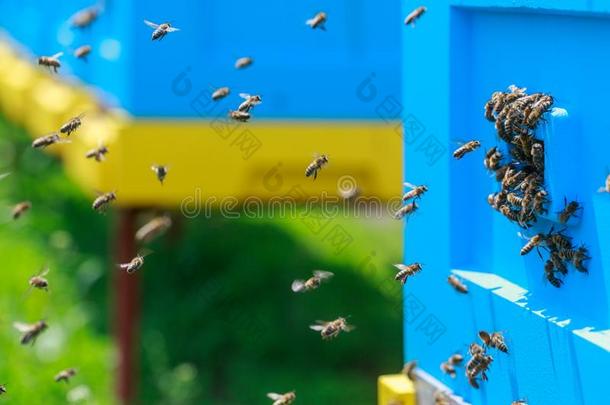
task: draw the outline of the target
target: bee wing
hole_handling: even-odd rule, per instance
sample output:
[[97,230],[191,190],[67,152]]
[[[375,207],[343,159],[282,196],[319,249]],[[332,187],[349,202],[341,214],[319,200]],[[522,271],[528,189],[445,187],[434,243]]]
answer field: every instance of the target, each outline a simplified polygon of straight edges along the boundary
[[151,165],[151,170],[155,172],[156,173],[159,167],[158,165]]
[[406,266],[403,264],[394,264],[394,268],[395,267],[400,271],[405,270],[407,266]]
[[272,393],[267,393],[267,397],[274,401],[278,400],[282,398],[282,396],[281,394],[270,392]]
[[404,182],[403,185],[412,189],[415,189],[417,186],[408,182]]
[[147,20],[144,20],[144,23],[148,26],[154,29],[156,29],[160,26],[159,25],[154,23]]
[[323,325],[310,325],[310,329],[314,330],[315,331],[321,331],[326,327]]
[[313,272],[314,276],[315,276],[323,280],[326,279],[328,279],[334,276],[334,273],[326,271],[318,270],[316,270]]
[[48,266],[45,266],[40,272],[38,275],[39,277],[43,277],[47,275],[49,273],[50,269]]
[[[601,193],[606,192],[606,187],[599,187],[597,191],[597,192]],[[1,180],[1,176],[0,178]]]
[[292,291],[295,292],[301,292],[305,289],[304,288],[305,285],[303,280],[294,280],[291,286]]
[[51,55],[51,59],[57,59],[61,57],[64,53],[65,52],[59,52],[57,53],[52,56]]
[[479,333],[478,334],[482,341],[487,345],[490,340],[490,335],[485,331],[479,331]]
[[350,332],[357,328],[356,327],[352,325],[346,324],[344,328],[345,333],[346,332]]
[[246,99],[246,100],[250,98],[251,96],[250,94],[246,93],[239,93],[239,96],[242,98]]
[[14,322],[13,324],[14,328],[23,333],[27,332],[31,330],[31,326],[25,323],[19,322]]
[[180,31],[180,29],[175,27],[170,27],[165,31],[170,32]]
[[6,173],[0,174],[0,180],[4,179],[5,178],[11,174],[12,173],[8,172]]

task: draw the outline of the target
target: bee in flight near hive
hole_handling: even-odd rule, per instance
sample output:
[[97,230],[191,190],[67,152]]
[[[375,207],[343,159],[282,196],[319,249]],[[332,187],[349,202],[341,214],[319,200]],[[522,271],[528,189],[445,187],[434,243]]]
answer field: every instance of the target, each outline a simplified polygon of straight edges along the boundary
[[443,362],[442,364],[441,362],[440,368],[443,373],[448,375],[452,378],[455,378],[457,374],[456,373],[455,367],[451,364],[447,362]]
[[308,165],[305,171],[305,176],[309,177],[313,176],[314,181],[317,177],[318,173],[322,168],[324,166],[329,162],[327,155],[323,154],[319,156],[316,156],[314,160]]
[[460,159],[465,155],[468,153],[472,152],[481,146],[481,143],[477,140],[471,140],[461,146],[453,152],[453,157],[459,160]]
[[76,58],[84,60],[86,63],[88,55],[91,53],[92,49],[93,48],[89,45],[84,45],[79,47],[75,50],[73,54]]
[[415,371],[417,367],[417,362],[415,361],[410,361],[405,364],[402,370],[402,373],[410,380],[414,382],[416,378]]
[[82,118],[84,117],[84,113],[81,114],[71,119],[66,123],[62,125],[60,129],[60,133],[64,134],[67,136],[69,136],[75,131],[82,125]]
[[74,377],[77,373],[76,369],[72,368],[68,368],[68,369],[60,371],[54,378],[55,382],[65,381],[63,382],[69,383],[70,378]]
[[42,136],[35,139],[32,143],[32,147],[36,149],[41,148],[43,149],[51,145],[58,143],[68,143],[71,141],[65,140],[61,140],[59,134],[55,133],[50,133],[52,134]]
[[519,400],[514,401],[510,404],[513,405],[528,405],[528,404],[527,400],[523,399],[519,399]]
[[296,280],[292,282],[291,288],[293,292],[304,292],[312,290],[319,288],[322,282],[328,280],[335,275],[334,273],[320,270],[313,271],[313,276],[306,280]]
[[268,393],[267,396],[270,399],[274,401],[272,405],[288,405],[292,403],[296,398],[296,394],[295,391],[292,391],[284,394],[272,393]]
[[98,17],[100,12],[100,8],[94,6],[80,10],[72,16],[71,21],[71,26],[77,28],[85,28],[91,25]]
[[220,100],[224,98],[230,94],[230,88],[228,87],[223,87],[216,89],[212,94],[212,100],[216,101]]
[[2,395],[6,393],[7,392],[5,384],[0,384],[0,395]]
[[12,216],[13,220],[17,220],[19,218],[32,207],[31,202],[27,201],[23,201],[15,205],[12,211]]
[[17,322],[16,321],[13,325],[22,335],[20,342],[23,345],[30,343],[33,345],[40,334],[48,328],[48,324],[42,320],[32,324],[28,324]]
[[132,274],[138,270],[142,267],[144,263],[144,259],[148,254],[149,253],[145,254],[138,254],[132,259],[129,262],[125,263],[118,264],[118,266],[121,270],[125,270],[128,274]]
[[440,391],[436,391],[434,394],[434,405],[451,405],[451,402],[449,397],[446,392]]
[[464,294],[468,293],[468,287],[459,279],[454,275],[449,275],[448,278],[448,283],[457,291]]
[[247,122],[251,117],[250,113],[242,111],[234,111],[230,110],[229,113],[229,117],[234,120],[236,121],[243,122]]
[[405,25],[412,25],[412,27],[415,27],[415,23],[427,10],[428,9],[424,6],[420,6],[415,9],[410,13],[407,16],[404,21]]
[[43,290],[48,291],[48,289],[49,283],[45,276],[49,273],[50,269],[46,266],[44,269],[40,271],[37,275],[33,276],[29,279],[29,289],[34,288]]
[[238,108],[238,111],[245,112],[249,113],[253,107],[262,103],[262,99],[260,95],[252,95],[245,93],[241,93],[238,95],[242,98],[246,100],[240,104]]
[[424,185],[417,186],[407,182],[406,183],[405,181],[404,186],[409,187],[411,190],[405,193],[402,198],[403,201],[407,201],[411,199],[419,199],[424,194],[428,191],[428,187]]
[[503,335],[499,332],[494,332],[490,334],[485,331],[479,331],[479,336],[486,346],[492,348],[496,348],[504,353],[508,353],[508,348],[505,343]]
[[152,40],[162,40],[168,33],[172,32],[179,31],[179,29],[171,26],[171,24],[169,23],[156,24],[147,20],[143,20],[145,24],[150,27],[154,30],[151,37]]
[[327,14],[324,12],[318,12],[313,18],[309,19],[306,21],[306,25],[307,25],[313,29],[320,28],[320,29],[325,31],[326,30],[325,26],[327,19]]
[[242,69],[251,66],[253,63],[253,59],[250,57],[242,57],[238,59],[237,59],[235,63],[235,68],[238,69]]
[[151,170],[155,172],[157,178],[162,185],[163,185],[164,180],[167,175],[169,169],[168,166],[160,165],[151,165]]
[[353,326],[348,324],[345,318],[340,317],[335,320],[327,322],[328,321],[316,321],[316,325],[311,325],[310,329],[320,332],[323,340],[328,340],[337,337],[342,331],[349,332],[355,328]]
[[576,216],[576,212],[582,208],[577,201],[572,201],[568,203],[566,198],[564,198],[564,203],[565,207],[558,215],[559,223],[563,224],[567,223],[571,217]]
[[38,64],[44,66],[48,67],[49,69],[53,69],[54,73],[57,73],[59,68],[61,67],[61,63],[60,63],[59,59],[63,54],[63,52],[59,52],[51,56],[42,56],[38,58]]
[[412,202],[403,206],[394,214],[394,218],[399,220],[405,217],[407,217],[414,213],[419,207],[415,201],[412,201]]
[[142,242],[147,242],[164,233],[168,229],[169,229],[172,223],[171,218],[167,215],[154,218],[141,227],[135,234],[135,240]]
[[92,209],[98,212],[103,212],[106,210],[110,203],[116,200],[116,196],[115,192],[109,192],[103,194],[99,196],[93,201],[92,205]]
[[105,156],[109,151],[107,147],[103,145],[102,145],[97,148],[93,149],[92,149],[86,152],[85,157],[89,159],[93,159],[98,162],[100,162],[105,159]]
[[400,281],[403,286],[409,277],[410,277],[421,271],[423,267],[421,264],[417,262],[409,265],[401,264],[393,264],[399,270],[395,277],[395,280]]

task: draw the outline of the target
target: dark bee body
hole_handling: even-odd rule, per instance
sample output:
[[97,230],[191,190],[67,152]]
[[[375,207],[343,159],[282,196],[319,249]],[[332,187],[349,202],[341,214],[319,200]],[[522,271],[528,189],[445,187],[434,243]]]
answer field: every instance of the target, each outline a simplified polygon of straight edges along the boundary
[[99,148],[93,149],[86,152],[85,157],[89,159],[93,159],[98,162],[100,162],[104,159],[106,154],[109,152],[107,147],[105,146],[100,146]]
[[534,143],[531,148],[531,154],[532,162],[536,169],[540,172],[544,172],[544,146],[540,143]]
[[144,262],[144,256],[140,255],[135,256],[130,262],[121,264],[118,265],[120,269],[125,270],[129,274],[131,274],[138,270],[143,266]]
[[93,48],[89,45],[83,45],[75,50],[73,54],[76,58],[82,59],[87,62],[87,56],[91,53],[92,49]]
[[157,178],[162,185],[163,185],[164,180],[167,175],[168,171],[168,167],[167,166],[159,165],[152,165],[151,170],[155,172]]
[[415,26],[415,22],[428,10],[425,6],[420,6],[415,9],[410,13],[407,16],[404,21],[405,25],[411,25]]
[[405,364],[402,371],[403,374],[406,375],[409,380],[413,381],[417,380],[414,372],[417,366],[417,362],[415,361],[410,361]]
[[32,143],[32,147],[35,148],[45,148],[56,143],[60,142],[60,138],[58,134],[56,133],[51,133],[53,134],[46,135],[35,139]]
[[401,207],[394,215],[394,219],[401,219],[412,214],[417,210],[419,206],[417,205],[415,201],[412,202]]
[[23,345],[30,343],[33,345],[40,334],[48,328],[48,324],[44,321],[39,321],[34,324],[29,324],[15,323],[14,325],[16,329],[23,333],[20,342]]
[[457,291],[464,294],[468,293],[468,289],[466,285],[459,280],[456,276],[452,275],[451,275],[449,276],[448,277],[448,283]]
[[63,55],[63,51],[58,53],[52,56],[42,56],[38,58],[38,64],[42,66],[45,66],[54,71],[54,73],[57,73],[59,68],[61,67],[61,62],[60,64],[59,58]]
[[54,378],[56,382],[64,381],[64,382],[68,383],[70,379],[71,378],[75,376],[77,372],[74,368],[68,368],[70,369],[63,370],[58,373]]
[[313,29],[319,28],[322,30],[326,30],[325,25],[325,24],[327,20],[327,14],[324,12],[318,12],[313,18],[309,19],[306,21],[306,25],[307,25]]
[[71,25],[76,28],[85,28],[89,26],[98,18],[100,10],[96,7],[90,7],[79,11],[72,17],[71,21]]
[[469,379],[475,379],[480,373],[484,381],[486,381],[487,377],[485,373],[493,361],[492,356],[481,353],[477,353],[469,360],[466,366],[466,374]]
[[553,264],[554,268],[563,275],[567,274],[568,270],[566,265],[557,251],[551,251],[550,256],[550,260]]
[[571,250],[573,247],[572,242],[570,237],[563,234],[562,231],[558,232],[553,232],[552,228],[545,238],[546,243],[549,248],[553,251]]
[[116,195],[114,192],[110,192],[101,195],[94,200],[92,204],[92,206],[93,210],[98,211],[104,211],[107,207],[112,201],[116,200]]
[[317,325],[311,325],[310,328],[315,331],[319,331],[321,335],[323,340],[328,340],[337,337],[341,331],[349,332],[354,329],[352,326],[347,324],[346,319],[342,317],[340,317],[335,320],[329,322],[317,321]]
[[403,201],[407,201],[411,199],[417,199],[419,198],[428,191],[428,187],[424,185],[417,186],[409,184],[410,183],[405,183],[405,185],[411,188],[411,190],[404,194],[402,198]]
[[563,283],[561,279],[557,278],[555,275],[555,267],[552,260],[548,259],[545,263],[544,270],[544,274],[547,281],[552,285],[557,288],[560,288]]
[[576,212],[581,208],[580,205],[577,201],[572,201],[568,203],[567,204],[567,200],[565,200],[565,208],[559,213],[558,218],[560,223],[564,224],[573,216],[575,216]]
[[404,285],[409,277],[414,275],[422,270],[422,265],[418,262],[409,265],[399,264],[393,265],[399,270],[395,277],[395,280],[399,281]]
[[453,157],[459,160],[460,159],[466,154],[475,150],[481,146],[480,142],[476,140],[473,140],[466,143],[457,149],[453,152]]
[[334,274],[330,272],[317,270],[318,271],[314,271],[314,275],[305,281],[301,280],[296,280],[292,283],[291,287],[292,291],[297,292],[304,292],[312,290],[319,288],[323,281],[327,280],[334,276]]
[[321,156],[315,158],[313,162],[309,165],[307,167],[305,171],[305,176],[310,178],[313,174],[313,177],[314,181],[317,177],[318,172],[322,167],[328,163],[328,159],[326,155],[322,154]]
[[81,120],[84,115],[85,114],[80,114],[80,115],[69,120],[68,122],[61,126],[60,131],[60,133],[64,134],[67,136],[69,136],[75,131],[82,125],[82,121]]
[[27,201],[23,201],[15,205],[12,211],[11,217],[12,215],[13,220],[17,220],[19,218],[32,207],[31,202]]
[[179,29],[174,27],[169,23],[156,24],[146,20],[143,22],[154,30],[151,36],[151,40],[162,40],[167,34],[171,32],[178,31]]
[[237,61],[235,63],[235,68],[238,69],[242,69],[251,66],[253,63],[253,59],[250,57],[244,57],[237,59]]
[[230,88],[228,87],[222,87],[215,90],[212,94],[212,100],[217,101],[229,95],[230,93]]
[[274,401],[272,405],[289,405],[296,399],[296,395],[294,391],[283,394],[271,393],[266,394],[268,398]]
[[503,335],[499,332],[494,332],[489,334],[485,331],[480,331],[479,336],[486,346],[491,348],[495,348],[505,353],[508,353],[508,348],[505,343]]
[[490,171],[496,172],[500,167],[503,156],[501,152],[499,151],[497,147],[491,147],[486,153],[484,161],[484,166]]
[[229,117],[234,120],[236,121],[243,122],[247,122],[251,117],[251,116],[248,112],[240,111],[229,111]]

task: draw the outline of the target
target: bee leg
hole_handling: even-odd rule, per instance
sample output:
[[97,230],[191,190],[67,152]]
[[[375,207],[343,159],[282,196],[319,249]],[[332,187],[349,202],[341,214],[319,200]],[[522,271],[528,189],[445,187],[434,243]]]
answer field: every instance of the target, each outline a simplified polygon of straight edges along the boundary
[[319,171],[315,170],[314,171],[313,175],[314,181],[317,177],[317,172]]

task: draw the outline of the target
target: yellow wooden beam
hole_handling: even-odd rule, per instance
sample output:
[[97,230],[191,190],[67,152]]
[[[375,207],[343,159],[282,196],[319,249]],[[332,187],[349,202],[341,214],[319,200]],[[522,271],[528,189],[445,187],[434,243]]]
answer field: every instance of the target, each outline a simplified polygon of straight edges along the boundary
[[416,394],[415,385],[402,374],[396,374],[392,375],[383,375],[378,378],[378,405],[416,405]]

